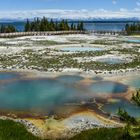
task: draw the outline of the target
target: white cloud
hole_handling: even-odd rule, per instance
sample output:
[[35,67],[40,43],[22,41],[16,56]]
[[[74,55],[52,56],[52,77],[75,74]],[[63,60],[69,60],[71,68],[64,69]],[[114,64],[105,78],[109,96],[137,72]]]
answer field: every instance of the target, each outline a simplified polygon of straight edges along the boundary
[[118,1],[114,0],[111,2],[115,5],[118,3],[116,2]]
[[140,6],[140,0],[135,3],[137,4],[135,5]]
[[120,8],[120,11],[123,12],[127,12],[128,10],[124,8]]
[[48,18],[61,18],[74,19],[78,19],[95,18],[129,18],[136,17],[140,18],[140,13],[139,15],[140,9],[136,8],[130,11],[126,9],[122,8],[118,11],[108,11],[104,9],[90,10],[83,9],[81,10],[65,10],[57,9],[39,10],[21,11],[12,11],[0,12],[0,19],[4,18],[13,19],[24,19],[38,17],[42,17],[44,16]]
[[135,13],[136,12],[140,12],[140,9],[138,8],[134,8]]

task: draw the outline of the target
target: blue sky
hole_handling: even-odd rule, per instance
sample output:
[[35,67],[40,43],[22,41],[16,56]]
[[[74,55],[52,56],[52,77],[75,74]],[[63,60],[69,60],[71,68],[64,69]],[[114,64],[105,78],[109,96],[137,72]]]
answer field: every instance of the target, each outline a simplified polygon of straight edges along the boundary
[[0,7],[0,18],[25,18],[29,17],[29,18],[46,16],[47,17],[51,17],[56,18],[60,17],[61,18],[86,18],[91,17],[89,18],[96,17],[105,17],[103,18],[110,17],[139,17],[140,19],[140,0],[1,0]]
[[140,3],[140,1],[138,0],[2,0],[0,4],[0,11],[3,10],[30,10],[53,9],[86,9],[90,10],[99,9],[114,10],[118,10],[121,8],[129,9],[130,10],[135,8],[139,8],[138,3]]

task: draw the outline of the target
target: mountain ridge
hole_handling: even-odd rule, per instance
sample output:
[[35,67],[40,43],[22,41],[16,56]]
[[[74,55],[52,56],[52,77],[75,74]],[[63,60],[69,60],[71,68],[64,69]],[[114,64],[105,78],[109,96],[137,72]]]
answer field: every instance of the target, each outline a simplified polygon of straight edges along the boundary
[[[74,22],[78,21],[91,22],[140,22],[140,19],[136,17],[130,18],[98,18],[94,17],[96,18],[77,18],[73,19],[67,18],[52,18],[55,22],[56,21],[59,21],[63,19],[67,19],[69,21]],[[17,18],[0,18],[0,22],[24,22],[28,19]],[[38,18],[41,19],[40,17],[35,17],[33,18],[29,18],[30,21],[31,19],[31,22],[34,18]],[[51,18],[47,18],[50,20]]]

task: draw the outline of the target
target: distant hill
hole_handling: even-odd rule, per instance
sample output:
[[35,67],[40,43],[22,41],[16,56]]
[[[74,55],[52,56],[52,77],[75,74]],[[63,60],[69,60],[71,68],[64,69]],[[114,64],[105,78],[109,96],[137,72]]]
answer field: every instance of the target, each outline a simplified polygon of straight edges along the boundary
[[[67,19],[68,21],[73,22],[79,21],[90,22],[108,22],[106,23],[111,22],[111,23],[114,22],[140,22],[140,19],[135,17],[131,18],[87,18],[73,19]],[[27,20],[27,19],[17,18],[13,19],[4,18],[0,19],[1,24],[2,22],[6,23],[10,22],[8,23],[15,22],[23,22]],[[63,20],[60,18],[55,18],[52,20],[57,21]],[[32,22],[33,18],[32,18],[30,19],[28,20],[31,20]],[[37,18],[36,16],[35,18]],[[50,19],[49,17],[48,19]]]

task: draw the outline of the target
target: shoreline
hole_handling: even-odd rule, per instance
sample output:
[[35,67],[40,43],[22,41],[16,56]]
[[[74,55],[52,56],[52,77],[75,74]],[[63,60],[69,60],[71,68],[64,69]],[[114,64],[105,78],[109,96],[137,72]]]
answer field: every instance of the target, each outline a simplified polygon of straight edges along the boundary
[[120,122],[116,122],[116,121],[105,118],[100,115],[97,114],[92,111],[88,110],[90,111],[85,111],[74,114],[66,118],[60,120],[56,120],[56,119],[52,117],[44,120],[41,119],[27,118],[22,119],[18,118],[14,119],[14,118],[4,116],[0,116],[0,119],[3,120],[10,120],[23,124],[26,128],[28,132],[32,133],[32,134],[41,138],[54,138],[52,139],[61,138],[70,138],[82,132],[83,131],[96,128],[111,128],[124,127],[124,124]]
[[51,71],[53,72],[47,71],[30,70],[28,69],[0,69],[0,73],[3,72],[7,72],[9,73],[16,72],[14,73],[18,72],[16,73],[26,74],[24,75],[28,77],[39,78],[37,77],[44,78],[42,77],[47,78],[54,78],[65,75],[76,75],[80,76],[84,78],[90,78],[88,79],[95,77],[100,76],[98,77],[108,78],[117,77],[115,78],[127,76],[140,75],[140,68],[138,67],[139,68],[129,69],[124,69],[108,71],[95,70],[93,71],[85,71],[75,68],[77,69],[73,69],[67,68],[69,69],[64,69],[61,71]]

